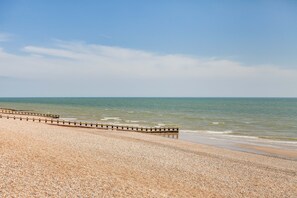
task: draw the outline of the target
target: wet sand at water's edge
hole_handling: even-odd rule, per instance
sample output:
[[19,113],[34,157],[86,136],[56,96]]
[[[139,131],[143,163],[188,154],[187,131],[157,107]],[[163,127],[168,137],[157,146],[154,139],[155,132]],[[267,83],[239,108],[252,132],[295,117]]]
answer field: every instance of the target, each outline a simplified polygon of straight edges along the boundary
[[259,146],[257,145],[239,144],[238,146],[242,147],[243,148],[252,149],[259,152],[264,152],[265,154],[277,157],[281,157],[290,159],[297,160],[297,151],[294,150],[282,149],[270,147]]

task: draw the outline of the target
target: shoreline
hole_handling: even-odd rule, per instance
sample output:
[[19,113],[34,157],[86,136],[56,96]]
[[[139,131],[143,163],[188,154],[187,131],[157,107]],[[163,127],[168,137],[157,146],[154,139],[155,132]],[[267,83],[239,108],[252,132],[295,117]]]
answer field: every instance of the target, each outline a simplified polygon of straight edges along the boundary
[[[178,139],[200,144],[210,145],[219,148],[223,148],[231,150],[251,153],[263,155],[285,159],[297,161],[297,142],[291,141],[284,141],[268,139],[252,136],[233,135],[231,132],[195,131],[191,130],[180,130]],[[35,116],[37,115],[28,115],[8,114],[5,113],[1,115],[5,117],[1,118],[6,120],[6,116],[10,116],[12,120],[14,116],[18,116],[17,122],[20,116],[25,120],[26,118],[33,119],[31,118],[40,119],[46,119],[46,118]],[[59,119],[49,117],[47,121],[54,120],[59,120]],[[70,125],[59,125],[57,121],[57,126],[70,127],[72,126]],[[66,123],[70,121],[62,118],[60,121],[61,123],[65,121]],[[115,125],[116,126],[121,126],[134,127],[128,124],[126,125]],[[173,137],[160,134],[152,134],[153,135],[158,135],[168,137]],[[112,122],[108,124],[113,125]]]
[[264,155],[267,155],[273,157],[277,157],[286,159],[290,160],[294,160],[297,161],[297,152],[296,150],[292,150],[277,148],[270,147],[264,146],[251,145],[245,144],[239,144],[238,146],[242,148],[244,148],[256,151],[256,153],[262,154],[261,153],[262,151]]
[[[253,134],[249,135],[245,133],[229,130],[224,130],[202,129],[204,130],[198,129],[190,129],[180,128],[180,131],[183,132],[196,134],[208,133],[212,134],[216,137],[217,134],[221,134],[222,136],[227,135],[230,137],[235,136],[235,137],[246,138],[257,138],[261,140],[266,141],[264,140],[275,142],[276,144],[278,143],[297,144],[297,136],[286,136],[282,137],[273,135],[261,134]],[[147,125],[138,120],[126,120],[122,118],[115,116],[111,116],[107,115],[100,119],[91,119],[90,117],[80,118],[73,116],[68,115],[68,116],[63,114],[64,113],[58,112],[62,115],[61,118],[66,121],[88,122],[92,122],[96,123],[98,122],[104,124],[116,125],[136,127],[151,127],[155,128],[164,127],[176,127],[179,125],[173,124],[169,124],[167,125],[163,123],[161,123],[154,125]],[[26,110],[18,110],[15,108],[8,107],[10,108],[2,108],[5,109],[9,109],[17,111],[28,111]],[[214,123],[218,123],[219,124],[221,122],[212,122]],[[35,112],[35,110],[31,110],[31,112]],[[132,111],[128,111],[129,114]],[[47,111],[42,111],[45,112]],[[124,122],[119,122],[122,121]]]
[[288,160],[255,154],[230,150],[207,145],[134,132],[125,132],[78,128],[70,128],[31,122],[17,122],[13,120],[0,119],[0,176],[1,180],[0,189],[0,195],[7,196],[12,195],[25,196],[63,196],[71,194],[75,196],[94,196],[103,195],[107,197],[145,197],[264,197],[278,197],[282,196],[293,197],[297,194],[297,161]]

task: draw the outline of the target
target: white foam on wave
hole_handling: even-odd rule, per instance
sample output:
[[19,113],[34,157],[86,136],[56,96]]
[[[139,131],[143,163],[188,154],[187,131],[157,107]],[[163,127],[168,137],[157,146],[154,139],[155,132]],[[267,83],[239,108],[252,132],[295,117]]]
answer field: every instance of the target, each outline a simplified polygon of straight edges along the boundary
[[125,122],[132,123],[139,123],[141,121],[133,120],[125,120]]
[[103,117],[105,118],[101,119],[101,121],[105,121],[112,120],[118,121],[122,120],[118,117]]
[[261,141],[269,142],[272,143],[276,143],[289,144],[293,144],[295,146],[296,145],[297,147],[297,141],[292,141],[280,140],[274,139],[276,140],[270,139],[258,138],[262,140]]
[[202,130],[180,130],[180,132],[189,133],[203,133],[217,135],[227,135],[228,137],[241,138],[255,139],[259,139],[259,137],[253,136],[249,136],[237,134],[231,134],[234,132],[230,130],[226,131],[218,131]]
[[253,136],[239,135],[227,135],[230,137],[241,138],[254,139],[259,139],[259,137]]
[[[292,141],[286,141],[281,140],[277,141],[279,142],[287,144],[290,144],[297,145],[297,142],[295,141],[296,142]],[[269,140],[272,142],[276,142],[276,140]]]
[[231,131],[205,131],[206,133],[215,134],[230,134],[233,132]]
[[76,118],[59,118],[62,120],[69,121],[74,121],[78,119]]
[[[140,127],[140,125],[138,124],[130,124],[120,123],[115,124],[119,126],[123,126],[136,127]],[[113,124],[115,123],[111,123],[109,124]]]
[[162,127],[167,126],[165,124],[161,123],[159,123],[159,125],[158,123],[156,127]]
[[180,132],[189,133],[201,133],[203,131],[191,130],[180,130]]
[[214,125],[224,124],[224,122],[212,122],[213,126]]
[[217,131],[203,130],[180,130],[181,132],[190,133],[202,133],[217,134],[230,134],[232,133],[231,129],[230,131]]

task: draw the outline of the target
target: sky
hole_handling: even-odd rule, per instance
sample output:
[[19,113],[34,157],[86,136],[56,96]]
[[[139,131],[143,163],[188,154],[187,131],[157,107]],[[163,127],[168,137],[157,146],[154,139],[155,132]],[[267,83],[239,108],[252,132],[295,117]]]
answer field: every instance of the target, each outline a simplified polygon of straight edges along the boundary
[[0,0],[0,97],[297,97],[297,0],[253,0],[247,1],[225,0],[152,0],[148,1],[130,0],[112,0],[108,1],[92,0],[80,1],[40,0]]

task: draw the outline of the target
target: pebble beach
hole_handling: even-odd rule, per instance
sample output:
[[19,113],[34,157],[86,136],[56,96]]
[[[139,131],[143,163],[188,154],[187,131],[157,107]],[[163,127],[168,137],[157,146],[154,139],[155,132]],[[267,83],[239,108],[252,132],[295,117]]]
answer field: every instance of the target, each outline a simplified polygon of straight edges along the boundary
[[57,126],[41,123],[0,119],[0,197],[297,197],[297,161],[219,148],[211,146],[157,136],[133,132],[111,131]]

